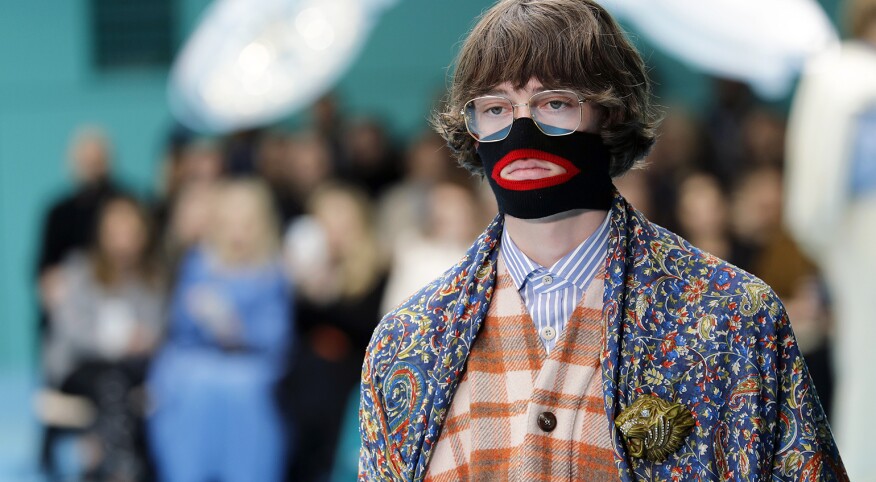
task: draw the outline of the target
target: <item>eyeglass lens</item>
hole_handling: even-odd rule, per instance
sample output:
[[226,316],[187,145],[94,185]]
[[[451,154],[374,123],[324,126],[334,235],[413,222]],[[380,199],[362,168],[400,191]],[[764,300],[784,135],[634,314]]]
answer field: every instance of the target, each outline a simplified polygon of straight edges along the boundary
[[[568,134],[579,128],[581,117],[581,105],[576,94],[568,91],[546,91],[534,95],[528,103],[531,117],[544,134],[555,136]],[[469,101],[464,108],[467,128],[473,136],[483,142],[499,141],[507,137],[514,119],[514,106],[508,99],[497,96],[484,96]]]

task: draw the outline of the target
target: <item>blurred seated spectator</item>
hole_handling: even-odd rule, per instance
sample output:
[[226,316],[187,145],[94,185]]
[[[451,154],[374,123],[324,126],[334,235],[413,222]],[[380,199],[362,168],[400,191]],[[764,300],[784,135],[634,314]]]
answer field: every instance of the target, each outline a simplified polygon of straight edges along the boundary
[[340,177],[346,181],[362,187],[372,199],[376,199],[384,189],[400,179],[400,165],[398,156],[392,141],[389,137],[383,124],[376,119],[364,118],[352,122],[348,127],[344,135],[345,145],[345,157],[342,163]]
[[399,233],[395,240],[389,280],[383,298],[380,312],[387,313],[410,296],[412,286],[423,286],[444,272],[448,266],[452,266],[461,258],[483,228],[477,221],[479,217],[477,213],[478,205],[471,188],[467,186],[447,182],[436,185],[425,191],[426,201],[425,211],[418,216],[418,221]]
[[216,199],[217,184],[213,181],[206,181],[192,182],[181,188],[174,198],[169,210],[169,219],[163,236],[160,240],[161,257],[164,268],[169,276],[170,286],[174,285],[175,277],[179,270],[179,265],[186,253],[203,242],[210,228],[211,217]]
[[720,184],[714,175],[703,173],[693,173],[684,178],[679,185],[676,216],[679,226],[681,235],[695,246],[720,258],[730,260],[733,256],[733,248],[729,232],[728,213],[728,203]]
[[[68,151],[70,166],[73,176],[74,186],[71,192],[62,196],[51,205],[43,221],[37,269],[40,297],[44,310],[57,303],[60,277],[60,265],[72,251],[87,249],[91,244],[95,221],[99,210],[104,202],[119,191],[111,179],[111,148],[105,133],[100,128],[89,126],[80,128],[73,136]],[[46,326],[44,317],[40,324],[41,328]]]
[[[286,179],[290,169],[288,165],[291,140],[289,133],[278,129],[266,130],[260,138],[255,153],[255,164],[256,172],[261,179],[265,181],[272,192],[281,222],[281,226],[285,226],[287,219],[300,214],[297,203],[289,203],[290,199],[294,197]],[[290,204],[295,206],[290,210]]]
[[785,121],[782,117],[764,107],[753,109],[743,120],[742,127],[742,139],[745,151],[745,169],[752,169],[760,167],[781,168],[784,162],[785,154],[785,134],[786,130]]
[[182,152],[173,172],[173,179],[172,192],[176,192],[190,183],[216,180],[222,176],[224,168],[224,163],[222,147],[217,140],[208,138],[196,138],[182,148]]
[[220,179],[224,173],[224,155],[222,147],[219,141],[211,138],[200,138],[189,135],[178,139],[174,139],[173,143],[168,149],[167,156],[163,163],[162,184],[159,189],[160,197],[154,204],[153,210],[156,221],[156,239],[161,240],[165,238],[169,223],[172,215],[171,211],[176,202],[177,196],[189,185],[195,183],[209,183]]
[[343,141],[342,143],[345,122],[341,115],[340,101],[334,92],[329,92],[318,99],[312,106],[310,110],[310,122],[312,126],[319,135],[324,138],[330,147],[332,158],[332,168],[338,169],[343,156]]
[[304,213],[306,203],[312,192],[334,175],[334,170],[331,149],[325,138],[315,131],[306,130],[294,133],[290,136],[275,132],[268,133],[263,137],[258,150],[257,163],[258,171],[262,178],[266,180],[271,189],[280,213],[282,226],[286,226],[290,221]]
[[225,138],[225,147],[226,159],[225,168],[227,173],[234,177],[248,177],[254,175],[257,169],[255,158],[259,140],[264,132],[262,128],[252,128],[230,133]]
[[385,189],[378,200],[377,209],[377,219],[379,242],[385,256],[389,257],[399,235],[413,226],[422,228],[429,190],[438,183],[452,180],[473,185],[474,181],[469,173],[457,165],[450,155],[445,141],[432,130],[423,133],[408,146],[404,159],[404,176],[401,181]]
[[707,162],[702,168],[717,175],[720,181],[735,179],[740,169],[745,169],[750,165],[746,156],[746,146],[744,140],[744,122],[756,105],[757,99],[747,84],[740,81],[723,78],[713,78],[713,103],[703,117],[703,126],[710,150],[706,158]]
[[165,481],[269,482],[281,480],[285,443],[279,411],[273,397],[274,386],[280,376],[291,329],[289,286],[278,257],[278,226],[268,190],[258,180],[228,181],[217,188],[210,223],[204,242],[190,250],[181,263],[170,306],[168,336],[150,371],[149,388],[153,410],[148,421],[151,448],[154,453],[159,479]]
[[283,383],[280,397],[297,432],[296,454],[286,479],[295,481],[325,481],[330,474],[341,423],[349,395],[358,382],[366,346],[381,315],[380,304],[386,281],[385,264],[378,249],[374,230],[372,208],[367,195],[359,189],[339,184],[325,185],[314,193],[309,204],[309,214],[293,222],[286,234],[285,248],[286,258],[297,284],[298,322],[300,344],[290,360],[291,374]]
[[761,254],[781,225],[782,201],[782,174],[776,167],[759,167],[743,171],[735,177],[736,182],[733,187],[730,206],[730,219],[732,235],[736,244],[733,255],[729,261],[754,274],[760,276],[758,265]]
[[[86,450],[85,479],[90,480],[133,481],[149,479],[149,469],[145,455],[142,422],[143,400],[141,386],[145,376],[147,362],[159,340],[163,327],[163,292],[158,273],[148,254],[149,223],[144,209],[132,198],[117,196],[106,201],[98,216],[95,243],[90,251],[69,256],[59,269],[58,299],[50,311],[50,326],[44,351],[44,365],[50,389],[42,394],[38,404],[40,417],[54,426],[83,427]],[[86,401],[86,410],[81,410],[83,397]],[[94,417],[80,418],[90,412]],[[78,401],[65,395],[79,396]]]
[[[680,229],[675,217],[678,189],[681,182],[688,174],[705,168],[706,139],[696,118],[684,109],[677,106],[669,109],[665,117],[659,126],[659,135],[655,144],[645,161],[645,168],[642,172],[647,180],[649,195],[649,209],[644,209],[633,203],[636,208],[643,212],[654,222],[676,232]],[[636,179],[624,179],[631,175],[638,177],[640,172],[632,171],[619,180],[618,188],[623,184],[635,183]]]

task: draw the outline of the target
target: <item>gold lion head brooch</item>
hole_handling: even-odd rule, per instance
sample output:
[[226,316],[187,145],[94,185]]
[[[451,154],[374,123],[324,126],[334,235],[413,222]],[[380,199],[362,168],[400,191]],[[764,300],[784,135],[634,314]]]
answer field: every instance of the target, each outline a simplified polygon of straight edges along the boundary
[[621,411],[615,422],[616,427],[620,430],[626,447],[630,455],[654,462],[662,462],[679,449],[695,425],[695,421],[690,411],[680,403],[668,402],[654,395],[649,394],[641,396],[625,409]]

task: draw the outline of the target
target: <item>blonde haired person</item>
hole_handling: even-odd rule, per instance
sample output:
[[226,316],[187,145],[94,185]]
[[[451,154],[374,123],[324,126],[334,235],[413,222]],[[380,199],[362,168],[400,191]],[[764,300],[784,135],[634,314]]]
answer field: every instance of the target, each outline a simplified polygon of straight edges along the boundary
[[282,391],[285,402],[292,410],[299,448],[291,469],[290,480],[321,480],[329,475],[338,443],[339,432],[347,401],[357,382],[366,345],[380,312],[379,308],[386,281],[386,270],[375,237],[372,205],[364,191],[346,184],[332,183],[317,188],[308,202],[308,214],[293,223],[286,233],[285,252],[297,285],[297,316],[298,336],[301,341],[290,363],[292,371]]
[[286,445],[281,416],[273,396],[274,386],[280,376],[291,330],[289,287],[279,257],[278,225],[270,196],[263,183],[253,180],[224,182],[217,187],[210,223],[203,243],[190,250],[181,263],[171,302],[168,337],[151,370],[150,386],[154,407],[149,423],[152,447],[160,480],[281,481]]

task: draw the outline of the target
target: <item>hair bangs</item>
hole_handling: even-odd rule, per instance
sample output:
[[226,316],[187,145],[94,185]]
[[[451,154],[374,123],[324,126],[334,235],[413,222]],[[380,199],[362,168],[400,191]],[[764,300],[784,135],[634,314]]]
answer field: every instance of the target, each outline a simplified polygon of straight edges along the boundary
[[554,15],[537,16],[535,22],[528,11],[539,7],[527,4],[511,5],[503,11],[498,12],[492,20],[484,23],[482,31],[477,33],[478,42],[466,46],[464,55],[459,59],[455,78],[466,78],[466,84],[457,86],[459,98],[453,99],[454,103],[461,104],[473,97],[485,94],[500,84],[508,82],[516,89],[522,89],[534,78],[539,80],[546,89],[566,88],[578,91],[595,89],[590,83],[582,56],[589,50],[591,32],[582,26],[574,27],[570,21],[558,12]]
[[502,83],[509,82],[514,89],[522,89],[533,79],[539,80],[545,89],[567,89],[579,93],[601,111],[603,118],[600,134],[612,153],[612,175],[620,175],[646,155],[654,141],[657,116],[650,103],[650,86],[643,61],[614,19],[595,0],[501,0],[492,8],[484,13],[464,42],[459,53],[445,110],[434,115],[431,123],[447,141],[451,151],[462,165],[473,172],[483,173],[482,166],[475,152],[475,140],[468,134],[461,111],[465,103],[471,99],[488,93]]

